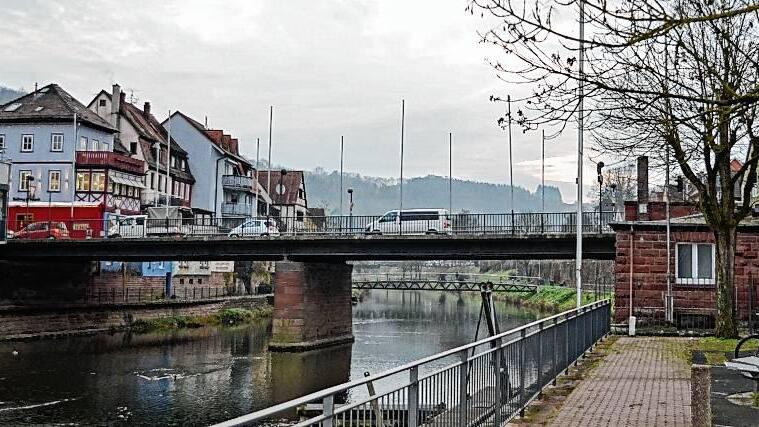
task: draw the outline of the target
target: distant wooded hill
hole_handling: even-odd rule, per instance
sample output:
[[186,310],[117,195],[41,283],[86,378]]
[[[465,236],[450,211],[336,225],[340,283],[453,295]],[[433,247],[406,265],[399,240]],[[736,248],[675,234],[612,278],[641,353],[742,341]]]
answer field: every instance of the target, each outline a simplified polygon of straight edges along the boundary
[[0,86],[0,105],[4,104],[10,101],[26,94],[25,92],[17,90],[2,86]]
[[[357,174],[345,174],[343,181],[343,212],[348,214],[348,205],[347,188],[354,188],[354,215],[367,215],[380,214],[398,207],[400,189],[397,180],[392,179],[361,176]],[[453,212],[465,211],[480,213],[499,213],[511,211],[509,186],[505,185],[453,179]],[[404,208],[448,208],[448,177],[430,175],[423,177],[411,178],[404,181]],[[340,209],[339,189],[341,179],[337,171],[329,172],[317,167],[316,171],[306,171],[306,185],[309,207],[323,207],[328,214],[338,214]],[[540,187],[533,193],[521,187],[514,187],[514,212],[541,212],[541,200]],[[558,188],[545,186],[546,212],[572,211],[575,205],[563,203]]]

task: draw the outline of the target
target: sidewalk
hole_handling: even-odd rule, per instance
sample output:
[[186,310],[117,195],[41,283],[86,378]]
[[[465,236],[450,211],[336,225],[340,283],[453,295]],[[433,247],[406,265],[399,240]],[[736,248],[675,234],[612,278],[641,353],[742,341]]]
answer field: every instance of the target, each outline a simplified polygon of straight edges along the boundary
[[645,337],[636,338],[622,337],[612,346],[611,351],[568,396],[551,424],[558,427],[587,426],[689,426],[691,421],[690,382],[689,366],[674,355],[681,339]]

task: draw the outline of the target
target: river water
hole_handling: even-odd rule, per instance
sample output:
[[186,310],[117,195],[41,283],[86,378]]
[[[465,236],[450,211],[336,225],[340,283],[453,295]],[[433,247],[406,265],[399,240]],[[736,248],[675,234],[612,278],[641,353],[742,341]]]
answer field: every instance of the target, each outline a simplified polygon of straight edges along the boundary
[[[407,362],[470,342],[474,336],[480,308],[479,295],[420,291],[371,291],[353,310],[355,344],[302,353],[271,353],[266,351],[271,329],[269,320],[242,327],[226,328],[211,327],[145,334],[116,333],[21,342],[0,342],[0,424],[52,423],[64,424],[203,425],[237,416],[338,383],[362,377],[365,371],[376,373]],[[496,303],[500,327],[505,330],[536,319],[536,315],[503,303]],[[486,328],[480,327],[480,337]]]

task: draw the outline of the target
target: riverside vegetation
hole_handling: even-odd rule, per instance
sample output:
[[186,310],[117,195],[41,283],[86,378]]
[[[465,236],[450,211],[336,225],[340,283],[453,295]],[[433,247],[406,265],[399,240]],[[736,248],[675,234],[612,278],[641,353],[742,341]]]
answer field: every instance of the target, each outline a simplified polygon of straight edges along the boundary
[[129,328],[132,332],[144,333],[162,330],[168,330],[186,328],[197,328],[205,326],[230,326],[243,324],[272,316],[273,309],[271,306],[253,309],[237,308],[231,308],[225,309],[213,314],[202,316],[168,316],[145,320],[141,319],[132,323]]

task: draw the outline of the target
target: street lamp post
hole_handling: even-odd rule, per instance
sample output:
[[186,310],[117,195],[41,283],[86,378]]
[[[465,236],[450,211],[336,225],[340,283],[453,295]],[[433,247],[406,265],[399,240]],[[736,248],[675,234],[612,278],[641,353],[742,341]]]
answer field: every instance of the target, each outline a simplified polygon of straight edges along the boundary
[[32,182],[36,179],[31,175],[25,176],[26,184],[26,220],[29,221],[30,215],[30,208],[29,203],[33,196],[32,192],[33,186]]
[[602,215],[603,209],[602,211],[603,206],[602,201],[602,189],[603,181],[602,170],[604,166],[604,162],[600,160],[597,164],[597,177],[599,185],[599,220],[598,224],[599,226],[598,233],[601,233],[602,227]]
[[354,205],[353,200],[353,189],[348,187],[347,192],[349,196],[349,229],[352,233],[352,225],[353,209]]

